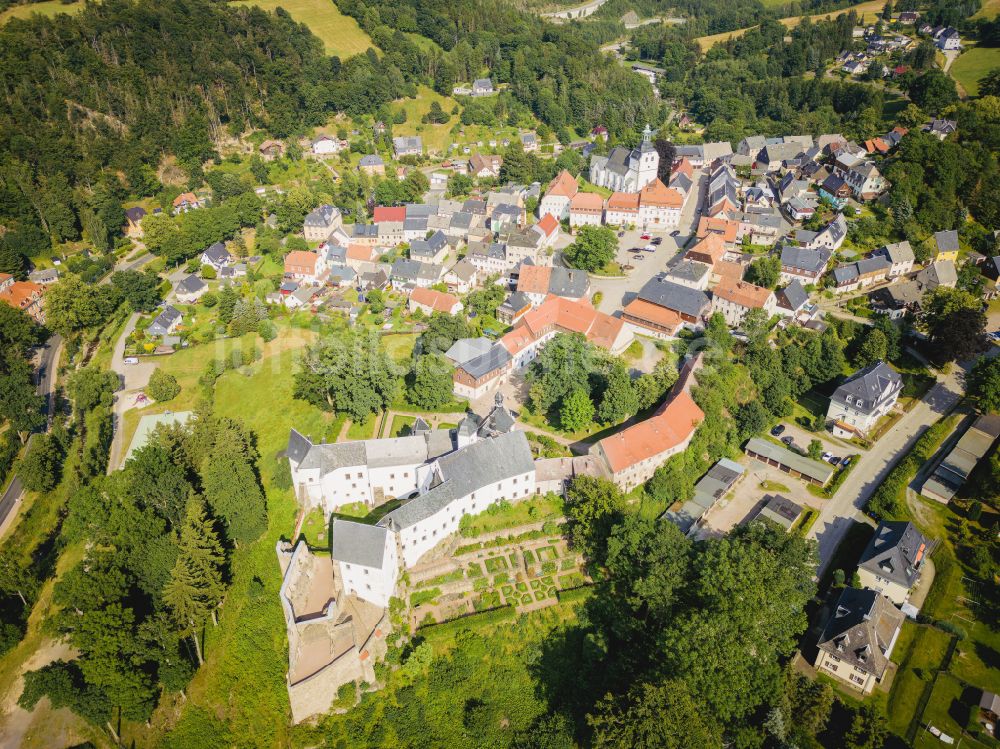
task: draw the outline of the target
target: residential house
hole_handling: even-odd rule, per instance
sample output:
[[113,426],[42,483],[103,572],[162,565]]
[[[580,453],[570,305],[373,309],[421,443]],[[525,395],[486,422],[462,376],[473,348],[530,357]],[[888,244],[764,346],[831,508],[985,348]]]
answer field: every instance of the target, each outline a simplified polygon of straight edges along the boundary
[[794,237],[809,249],[822,248],[835,251],[840,248],[847,236],[847,223],[842,213],[838,213],[832,221],[819,232],[811,232],[804,230],[798,230]]
[[961,49],[961,40],[959,32],[951,26],[937,30],[933,35],[935,46],[942,51],[956,51]]
[[701,262],[697,262],[689,259],[685,256],[677,256],[676,260],[669,263],[665,272],[666,279],[672,282],[695,289],[703,290],[707,289],[711,276],[711,267]]
[[715,217],[711,217],[702,215],[699,219],[696,235],[699,238],[703,238],[711,234],[717,234],[721,236],[725,244],[729,246],[733,246],[738,242],[739,222],[731,221],[721,216]]
[[931,550],[930,541],[909,521],[883,521],[876,529],[873,536],[859,559],[857,573],[862,587],[876,591],[900,606],[906,603],[913,588],[919,579],[923,565]]
[[603,223],[604,207],[604,201],[600,194],[579,192],[570,199],[569,218],[570,227],[577,227],[586,225],[599,226]]
[[888,273],[888,278],[896,278],[904,275],[912,271],[913,264],[915,257],[909,242],[905,240],[901,242],[888,244],[881,248],[873,252],[873,256],[881,257],[885,259],[891,264]]
[[828,200],[833,206],[839,210],[843,208],[854,193],[853,188],[840,176],[836,174],[829,174],[823,181],[820,186],[818,191],[821,198]]
[[325,241],[333,231],[341,227],[343,222],[340,210],[333,205],[325,204],[316,208],[305,216],[303,228],[303,234],[306,241]]
[[393,138],[393,146],[394,154],[397,159],[408,156],[420,156],[423,152],[422,136],[398,136]]
[[191,274],[183,278],[175,287],[174,292],[176,297],[179,302],[187,304],[194,304],[208,289],[207,284],[195,275]]
[[146,210],[140,206],[135,206],[125,210],[126,222],[125,230],[127,235],[134,238],[140,238],[144,235],[141,224],[143,219],[147,214]]
[[566,170],[562,170],[549,184],[545,194],[542,198],[539,207],[539,217],[550,214],[560,221],[569,218],[571,200],[579,193],[579,185],[575,177]]
[[424,263],[418,261],[400,258],[393,263],[390,274],[390,280],[393,288],[398,290],[410,287],[418,287],[429,288],[440,280],[444,272],[443,266]]
[[58,269],[53,268],[31,271],[28,276],[29,281],[42,287],[47,287],[55,283],[59,280],[60,276]]
[[559,236],[560,232],[560,224],[552,214],[546,214],[541,217],[537,223],[530,228],[529,233],[537,234],[540,238],[539,249],[552,247]]
[[482,154],[476,153],[471,156],[468,161],[468,171],[469,175],[477,178],[499,178],[500,174],[500,170],[503,162],[502,156],[495,154]]
[[957,121],[945,119],[933,119],[922,129],[940,140],[943,140],[953,133],[957,131]]
[[728,325],[735,327],[740,325],[747,314],[753,309],[761,309],[766,313],[768,320],[775,312],[776,301],[774,293],[769,289],[743,281],[734,281],[725,279],[714,287],[712,291],[712,312],[720,312],[724,317]]
[[413,289],[409,299],[408,306],[411,314],[418,309],[428,316],[437,311],[451,315],[455,315],[463,309],[462,302],[454,295],[428,288],[417,287]]
[[957,262],[959,251],[959,238],[957,230],[937,231],[933,236],[935,247],[935,261],[944,261]]
[[889,669],[890,659],[905,617],[886,597],[873,590],[850,588],[844,588],[818,642],[818,653],[815,665],[817,671],[828,674],[857,689],[864,695],[870,694]]
[[530,264],[522,264],[519,269],[517,290],[526,295],[533,304],[539,305],[552,295],[573,300],[580,300],[587,296],[589,289],[589,278],[586,272],[561,266],[538,266]]
[[284,277],[308,284],[320,284],[325,282],[327,277],[327,266],[325,256],[317,252],[303,251],[292,251],[285,256],[284,263]]
[[410,258],[422,262],[436,264],[442,263],[447,259],[450,249],[447,239],[441,231],[437,231],[426,239],[416,239],[410,242]]
[[265,161],[272,161],[284,155],[285,149],[285,145],[280,141],[268,139],[262,142],[258,148],[258,152]]
[[635,328],[637,333],[665,339],[675,338],[679,330],[683,327],[694,330],[702,329],[705,319],[711,310],[711,301],[705,292],[673,282],[666,276],[651,278],[641,289],[636,299],[627,304],[622,313],[622,321]]
[[886,191],[889,187],[889,182],[884,178],[876,165],[868,160],[852,167],[840,175],[852,189],[854,195],[858,200],[865,201],[874,199]]
[[714,233],[710,233],[699,239],[683,256],[689,260],[705,264],[711,268],[721,261],[726,252],[725,242],[722,235]]
[[839,266],[833,270],[833,276],[835,287],[838,292],[848,292],[886,281],[891,267],[890,261],[881,256],[873,256],[855,262]]
[[902,388],[902,380],[899,374],[883,362],[876,362],[850,376],[831,395],[826,418],[832,422],[832,431],[835,436],[846,438],[866,435],[880,419],[891,411],[897,400]]
[[524,315],[530,311],[534,306],[528,295],[522,292],[518,291],[512,294],[498,307],[496,316],[499,321],[507,325],[512,325]]
[[932,291],[940,286],[955,288],[958,279],[956,266],[954,262],[949,260],[938,260],[926,266],[916,276],[916,281],[924,292]]
[[825,271],[832,253],[824,248],[812,249],[786,244],[781,247],[780,261],[781,265],[780,281],[786,284],[798,279],[804,285],[818,285]]
[[38,323],[44,323],[45,318],[44,307],[44,288],[39,284],[29,281],[18,281],[10,274],[0,272],[0,300],[10,306],[23,311]]
[[341,143],[339,139],[326,134],[322,134],[311,141],[311,150],[314,155],[323,156],[339,153],[342,149]]
[[523,149],[526,153],[529,153],[538,151],[539,145],[537,135],[533,132],[528,132],[521,134],[520,138]]
[[638,192],[629,193],[625,192],[614,192],[607,200],[605,212],[605,224],[610,226],[623,227],[633,227],[639,225],[639,210],[640,196]]
[[181,312],[171,305],[166,305],[161,312],[157,315],[146,329],[146,334],[151,336],[162,337],[173,334],[178,328],[182,321],[182,316]]
[[481,78],[474,81],[472,85],[472,91],[471,95],[475,97],[490,96],[496,93],[490,78]]
[[473,290],[478,283],[479,275],[479,269],[471,262],[464,258],[445,273],[443,280],[450,290],[461,294],[465,294]]
[[173,212],[176,215],[201,208],[203,207],[203,203],[193,192],[184,192],[177,196],[172,202]]
[[775,295],[776,304],[775,312],[785,317],[790,317],[794,318],[805,311],[809,303],[809,297],[802,284],[798,279],[794,279],[786,287],[776,290]]
[[503,243],[470,242],[467,249],[465,260],[471,264],[481,272],[487,275],[504,273],[509,267],[506,255],[505,247]]
[[385,175],[385,166],[384,162],[380,156],[376,154],[370,154],[362,157],[359,162],[358,169],[363,172],[370,175]]
[[683,195],[676,190],[667,187],[658,179],[654,179],[641,189],[639,205],[639,225],[645,230],[665,230],[679,226],[680,216],[684,201]]
[[226,248],[225,244],[221,242],[216,242],[206,249],[202,254],[200,260],[202,266],[207,265],[213,267],[217,272],[229,265],[233,260],[232,256]]
[[355,269],[344,264],[336,264],[328,267],[326,282],[330,285],[337,288],[355,288],[358,275]]

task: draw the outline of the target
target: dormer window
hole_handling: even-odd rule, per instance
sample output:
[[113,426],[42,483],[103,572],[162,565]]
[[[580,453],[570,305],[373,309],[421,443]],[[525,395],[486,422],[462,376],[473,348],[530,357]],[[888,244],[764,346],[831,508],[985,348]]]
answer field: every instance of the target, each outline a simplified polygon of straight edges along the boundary
[[846,397],[846,401],[849,405],[853,403],[853,396],[849,395]]

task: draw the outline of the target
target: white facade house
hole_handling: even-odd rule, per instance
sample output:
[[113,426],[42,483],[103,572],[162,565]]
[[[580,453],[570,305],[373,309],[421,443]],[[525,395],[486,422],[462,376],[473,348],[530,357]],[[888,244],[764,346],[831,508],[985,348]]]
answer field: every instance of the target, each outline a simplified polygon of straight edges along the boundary
[[831,396],[827,414],[827,418],[832,421],[832,431],[834,435],[847,438],[866,434],[881,418],[889,413],[896,402],[902,388],[902,380],[900,375],[883,362],[878,362],[855,373],[837,388]]
[[399,567],[395,537],[386,528],[347,520],[334,519],[331,532],[331,557],[338,565],[344,593],[355,595],[378,606],[386,608],[395,590]]
[[914,260],[915,259],[913,251],[908,241],[888,244],[874,252],[873,255],[882,257],[889,261],[891,265],[888,274],[888,278],[896,278],[912,271]]
[[312,141],[311,146],[313,154],[318,155],[330,155],[338,153],[342,148],[340,140],[332,136],[322,134]]
[[303,226],[303,235],[306,241],[325,241],[336,229],[341,228],[343,224],[340,210],[333,205],[325,204],[319,206],[305,216]]

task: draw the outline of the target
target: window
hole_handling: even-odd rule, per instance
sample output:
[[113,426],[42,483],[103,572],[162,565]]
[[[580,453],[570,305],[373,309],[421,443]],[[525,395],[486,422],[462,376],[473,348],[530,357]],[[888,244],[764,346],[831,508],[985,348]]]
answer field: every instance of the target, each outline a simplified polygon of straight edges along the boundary
[[852,673],[849,677],[851,681],[861,685],[865,684],[865,680],[863,677],[853,674]]
[[390,479],[393,480],[394,480],[395,476],[395,474],[393,473],[390,474]]
[[366,589],[369,591],[371,591],[371,586],[370,584],[366,584]]
[[369,569],[367,568],[364,569],[364,574],[367,575],[369,574]]

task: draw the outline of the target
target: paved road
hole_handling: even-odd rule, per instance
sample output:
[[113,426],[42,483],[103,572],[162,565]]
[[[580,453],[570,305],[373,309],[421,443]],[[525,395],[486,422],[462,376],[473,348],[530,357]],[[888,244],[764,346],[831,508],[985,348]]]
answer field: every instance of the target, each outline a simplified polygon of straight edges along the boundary
[[635,269],[623,278],[591,278],[591,294],[600,291],[604,295],[598,309],[608,314],[612,314],[627,305],[649,279],[664,271],[667,263],[696,231],[699,217],[703,208],[708,176],[696,171],[696,193],[685,202],[678,228],[679,234],[676,238],[669,236],[669,232],[649,231],[654,236],[663,238],[662,244],[657,247],[655,252],[642,254],[643,260],[636,262],[628,252],[629,248],[645,246],[648,242],[640,239],[642,231],[627,231],[619,241],[618,263],[635,265]]
[[851,519],[862,519],[861,509],[887,474],[908,451],[928,427],[938,420],[958,402],[962,394],[961,375],[965,371],[956,365],[947,376],[941,377],[920,402],[900,419],[871,449],[860,457],[856,466],[833,497],[825,503],[808,537],[818,540],[820,560],[818,575],[822,573],[851,524]]

